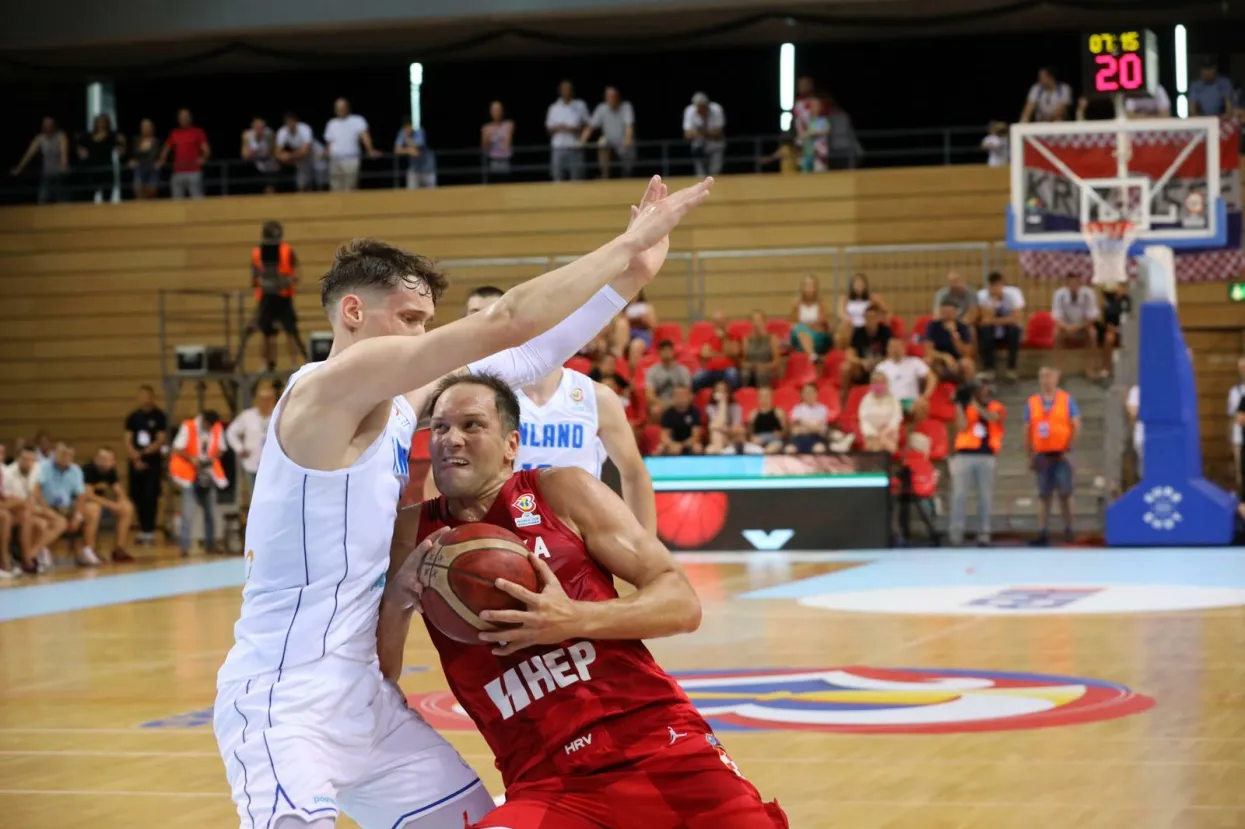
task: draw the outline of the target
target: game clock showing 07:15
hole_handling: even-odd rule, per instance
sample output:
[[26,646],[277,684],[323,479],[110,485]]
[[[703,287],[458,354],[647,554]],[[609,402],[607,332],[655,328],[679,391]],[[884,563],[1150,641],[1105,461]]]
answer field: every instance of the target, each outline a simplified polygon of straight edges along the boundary
[[1157,39],[1152,31],[1138,30],[1096,31],[1083,35],[1082,41],[1084,94],[1091,98],[1113,98],[1118,95],[1133,97],[1149,97],[1154,95],[1159,75]]

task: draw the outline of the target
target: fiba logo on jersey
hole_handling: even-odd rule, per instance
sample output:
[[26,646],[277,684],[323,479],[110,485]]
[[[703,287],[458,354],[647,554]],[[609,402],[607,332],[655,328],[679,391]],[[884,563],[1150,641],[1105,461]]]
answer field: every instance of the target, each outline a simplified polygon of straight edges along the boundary
[[524,527],[538,525],[542,523],[541,515],[535,513],[536,505],[534,496],[529,493],[525,493],[512,504],[513,508],[520,513],[514,517],[514,523],[516,527]]
[[576,387],[571,390],[569,394],[569,399],[575,404],[581,404],[584,400],[584,391],[580,388]]

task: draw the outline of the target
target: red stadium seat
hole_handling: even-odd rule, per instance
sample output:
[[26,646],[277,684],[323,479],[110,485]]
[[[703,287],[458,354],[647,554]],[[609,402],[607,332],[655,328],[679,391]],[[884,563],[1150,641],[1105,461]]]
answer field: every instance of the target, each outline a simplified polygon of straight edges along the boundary
[[412,439],[410,453],[409,457],[416,459],[425,460],[430,458],[429,444],[431,433],[430,429],[421,429],[416,431]]
[[930,440],[931,445],[930,452],[930,459],[936,462],[946,459],[950,452],[950,444],[947,429],[945,424],[932,419],[927,419],[913,427],[913,432],[927,436]]
[[[911,450],[905,450],[900,457],[901,463],[910,470],[913,495],[918,498],[931,498],[935,496],[939,479],[939,474],[930,459],[922,453]],[[896,495],[901,493],[900,480],[896,476],[892,481],[892,493]]]
[[801,351],[793,351],[787,358],[786,367],[783,379],[783,383],[787,385],[799,385],[810,382],[817,382],[817,370],[810,356]]
[[915,320],[912,330],[910,340],[917,343],[921,342],[924,338],[927,326],[932,319],[932,315],[923,315]]
[[630,383],[632,380],[632,370],[630,365],[626,360],[618,359],[615,362],[615,373],[621,378],[628,381]]
[[781,409],[789,415],[792,408],[799,404],[801,399],[800,392],[795,388],[788,386],[784,386],[775,390],[773,394],[774,405],[776,409]]
[[654,454],[661,441],[661,426],[653,424],[645,426],[641,432],[638,442],[641,453],[646,456]]
[[893,337],[903,338],[906,333],[905,324],[902,318],[897,315],[895,315],[887,322]]
[[758,396],[757,389],[753,387],[742,387],[735,392],[734,399],[740,406],[743,419],[746,423],[752,412],[756,410]]
[[953,422],[955,417],[954,395],[956,388],[954,383],[944,382],[937,385],[934,393],[931,397],[929,407],[929,418],[943,422]]
[[588,374],[592,369],[592,363],[588,358],[581,356],[574,356],[567,361],[564,365],[565,368],[585,374]]
[[837,386],[841,383],[841,365],[846,356],[844,351],[840,350],[834,350],[827,353],[823,358],[823,376],[825,380]]
[[639,385],[644,385],[646,372],[652,366],[660,362],[659,356],[653,353],[645,354],[645,355],[637,361],[633,377],[633,382]]
[[688,333],[688,347],[695,351],[699,352],[701,346],[715,338],[716,334],[713,323],[707,320],[701,320],[692,324]]
[[1038,311],[1031,316],[1028,322],[1023,343],[1023,348],[1046,349],[1053,348],[1055,342],[1056,324],[1049,311]]
[[846,401],[838,420],[838,428],[845,432],[858,433],[859,422],[858,417],[858,411],[862,400],[869,391],[868,386],[853,386],[848,395]]
[[766,327],[768,331],[778,337],[781,343],[785,344],[789,342],[792,324],[790,320],[782,318],[776,318],[768,321]]
[[836,385],[831,385],[824,379],[818,388],[818,400],[827,407],[828,413],[828,422],[832,424],[837,422],[841,413],[841,398],[839,390]]
[[653,339],[654,347],[663,340],[669,340],[677,347],[683,344],[683,333],[681,325],[676,322],[659,323],[654,330],[653,335]]
[[687,367],[690,373],[695,374],[700,370],[700,362],[699,355],[690,351],[677,354],[676,361]]
[[906,346],[906,355],[923,359],[925,355],[925,345],[920,342],[909,342]]
[[733,320],[728,324],[727,331],[727,336],[732,339],[743,340],[747,338],[752,332],[752,324],[750,320]]
[[695,394],[694,401],[694,405],[703,413],[707,413],[707,405],[712,401],[713,387],[705,387]]

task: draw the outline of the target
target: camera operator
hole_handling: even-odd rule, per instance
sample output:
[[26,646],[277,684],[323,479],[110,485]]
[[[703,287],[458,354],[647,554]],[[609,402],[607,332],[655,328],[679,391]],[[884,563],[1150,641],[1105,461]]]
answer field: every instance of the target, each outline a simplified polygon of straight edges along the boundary
[[993,397],[993,389],[988,382],[978,380],[961,386],[956,395],[956,437],[954,443],[955,453],[949,462],[952,484],[952,507],[949,528],[949,540],[954,545],[962,545],[964,538],[967,503],[970,489],[975,488],[977,492],[980,526],[977,537],[978,546],[988,546],[990,542],[990,520],[997,456],[1002,447],[1006,411],[1004,406]]
[[237,361],[240,365],[248,338],[257,330],[264,335],[263,355],[267,371],[274,371],[276,366],[275,339],[278,324],[284,330],[293,368],[298,368],[306,359],[306,349],[299,335],[293,297],[298,276],[298,259],[291,246],[283,241],[283,228],[280,222],[270,221],[263,225],[261,244],[252,250],[252,282],[257,303],[256,313],[244,331]]

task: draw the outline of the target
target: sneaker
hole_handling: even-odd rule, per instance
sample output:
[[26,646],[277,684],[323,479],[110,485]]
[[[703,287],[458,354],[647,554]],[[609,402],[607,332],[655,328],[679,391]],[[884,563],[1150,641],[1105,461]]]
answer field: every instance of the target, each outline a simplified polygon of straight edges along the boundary
[[84,545],[78,557],[79,566],[92,567],[98,566],[101,562],[91,547]]
[[39,551],[36,557],[37,573],[46,573],[54,568],[54,562],[49,549],[45,547]]
[[1040,547],[1044,547],[1049,546],[1049,538],[1046,531],[1041,531],[1038,536],[1029,542],[1029,546]]
[[111,560],[115,563],[121,564],[126,563],[132,563],[135,559],[127,552],[122,548],[118,547],[111,553]]
[[1005,379],[1009,382],[1013,383],[1018,381],[1018,373],[1014,370],[1008,370],[1005,374]]
[[9,581],[14,578],[14,574],[8,569],[0,568],[0,581]]
[[1064,535],[1064,542],[1067,544],[1071,544],[1075,543],[1075,534],[1072,528],[1065,528]]
[[977,536],[976,543],[977,547],[982,548],[987,548],[991,546],[991,541],[989,536]]

